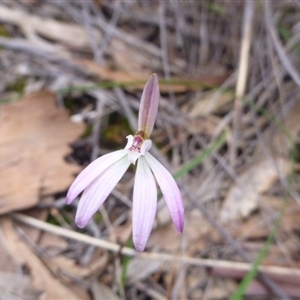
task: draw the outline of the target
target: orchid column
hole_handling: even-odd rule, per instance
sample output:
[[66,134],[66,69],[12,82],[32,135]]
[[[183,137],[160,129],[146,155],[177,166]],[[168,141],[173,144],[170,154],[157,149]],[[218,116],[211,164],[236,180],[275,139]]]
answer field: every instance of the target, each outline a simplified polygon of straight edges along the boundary
[[127,144],[125,148],[102,156],[90,164],[80,173],[71,186],[67,195],[67,204],[69,204],[83,191],[76,214],[75,221],[77,226],[81,228],[85,226],[108,196],[131,164],[137,163],[137,168],[134,185],[133,198],[133,211],[132,215],[133,229],[133,240],[136,250],[143,251],[145,247],[151,231],[156,213],[157,203],[157,191],[154,176],[162,192],[174,224],[178,232],[182,233],[184,224],[184,210],[181,195],[176,182],[166,168],[149,153],[152,143],[149,138],[154,126],[157,113],[160,94],[157,76],[153,74],[149,78],[144,88],[139,109],[138,130],[134,135],[127,136]]

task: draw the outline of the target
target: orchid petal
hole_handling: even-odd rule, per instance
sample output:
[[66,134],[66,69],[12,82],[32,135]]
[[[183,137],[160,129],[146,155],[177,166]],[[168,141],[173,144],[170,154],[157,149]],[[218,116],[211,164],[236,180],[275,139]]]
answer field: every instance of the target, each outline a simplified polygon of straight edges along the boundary
[[125,156],[102,172],[100,176],[89,185],[84,191],[79,203],[75,219],[75,223],[76,223],[78,227],[82,228],[86,225],[93,215],[103,203],[124,174],[128,168],[130,164],[126,156]]
[[142,154],[138,151],[134,150],[133,151],[129,151],[128,155],[128,159],[131,163],[135,165],[135,164],[137,160],[141,155]]
[[145,140],[142,145],[141,148],[141,155],[144,155],[151,149],[152,145],[152,141],[148,139],[149,140]]
[[146,153],[145,158],[154,174],[159,185],[165,200],[174,224],[178,232],[182,233],[184,225],[184,209],[180,191],[173,177],[165,167],[155,158],[149,153]]
[[134,137],[132,136],[134,135],[129,135],[126,137],[127,141],[127,145],[126,143],[125,149],[129,149],[132,145]]
[[140,157],[138,162],[135,180],[134,184],[133,203],[132,221],[133,225],[133,240],[136,250],[142,252],[144,249],[152,229],[153,224],[156,212],[157,202],[157,192],[154,177],[144,157]]
[[77,177],[69,189],[67,196],[67,204],[69,204],[87,187],[103,172],[109,167],[126,155],[129,151],[125,149],[122,149],[102,156],[94,161],[85,168]]
[[158,79],[156,74],[152,74],[149,78],[144,88],[141,99],[139,111],[138,126],[138,131],[143,131],[146,135],[146,137],[149,137],[153,129],[157,113],[160,94],[159,91]]

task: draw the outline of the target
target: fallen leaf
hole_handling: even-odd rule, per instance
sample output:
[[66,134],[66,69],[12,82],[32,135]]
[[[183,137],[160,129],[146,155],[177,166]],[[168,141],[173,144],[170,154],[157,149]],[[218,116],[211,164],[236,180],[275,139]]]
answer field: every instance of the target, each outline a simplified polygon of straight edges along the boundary
[[[7,243],[5,239],[3,237],[1,229],[0,230],[0,237],[1,235],[0,242],[0,254],[1,252],[0,259],[0,270],[3,272],[11,273],[15,273],[19,271],[18,270],[19,265],[15,262],[14,258],[10,255],[8,248],[9,248]],[[2,299],[1,296],[0,299]]]
[[56,274],[64,278],[66,282],[67,281],[71,278],[82,278],[89,275],[93,271],[91,267],[87,266],[88,267],[78,265],[75,259],[66,257],[62,255],[58,255],[54,257],[49,257],[43,258],[43,261],[51,271],[54,274]]
[[205,135],[213,137],[214,136],[219,125],[221,121],[220,118],[214,115],[206,115],[208,116],[204,116],[197,118],[187,118],[182,121],[183,122],[185,127],[188,131],[190,134],[194,134]]
[[[11,23],[20,26],[23,30],[28,35],[32,38],[32,32],[36,31],[36,33],[48,39],[63,43],[69,46],[74,47],[89,47],[89,40],[87,35],[86,30],[77,25],[71,24],[48,18],[42,18],[36,15],[32,15],[23,10],[18,9],[15,7],[14,9],[2,6],[0,8],[0,19],[4,22]],[[94,32],[92,33],[97,34],[97,38],[100,38],[99,33]]]
[[[264,299],[271,299],[268,297],[271,297],[270,292],[265,286],[258,281],[254,279],[249,285],[246,292],[245,293],[245,298],[251,298],[251,297],[255,298],[262,297],[266,296],[267,298]],[[299,299],[300,297],[300,288],[298,284],[296,285],[288,284],[275,281],[274,283],[288,296],[293,298],[294,299]]]
[[272,160],[271,158],[267,158],[258,162],[249,168],[238,177],[238,182],[231,187],[228,193],[222,208],[220,216],[221,221],[225,222],[230,220],[247,217],[254,210],[258,207],[260,195],[269,189],[278,178],[279,176],[286,177],[291,170],[290,165],[291,167],[290,161],[276,157]]
[[[84,70],[86,72],[101,79],[112,81],[117,83],[121,83],[130,82],[127,88],[143,90],[145,84],[141,81],[146,81],[151,71],[149,70],[136,70],[130,73],[122,68],[114,70],[106,66],[102,66],[96,63],[95,61],[86,59],[72,59],[72,62],[81,66]],[[169,80],[176,82],[176,83],[169,84],[166,82],[160,82],[160,91],[163,93],[169,93],[170,90],[176,93],[180,93],[185,92],[191,90],[198,90],[203,85],[220,85],[228,78],[230,74],[226,73],[225,75],[219,76],[214,76],[210,74],[206,75],[199,76],[196,78],[177,78],[173,77]]]
[[[257,143],[257,147],[254,153],[251,165],[242,173],[238,177],[229,190],[220,213],[220,221],[226,222],[249,216],[251,212],[258,208],[259,202],[261,195],[270,189],[278,178],[284,178],[290,173],[292,164],[289,158],[288,160],[291,143],[283,132],[274,125],[265,131],[261,136],[261,142]],[[298,100],[295,105],[285,117],[285,127],[291,137],[295,139],[300,129],[300,124],[299,120],[300,112],[300,100]]]
[[214,91],[200,91],[195,94],[194,98],[190,101],[194,104],[191,108],[189,114],[188,112],[189,117],[194,118],[205,115],[213,114],[219,112],[220,112],[226,108],[229,103],[233,102],[234,98],[232,94],[228,93],[217,93]]
[[[86,59],[79,60],[74,60],[74,62],[82,66],[86,72],[90,73],[95,76],[99,77],[102,79],[111,81],[119,83],[130,82],[129,88],[140,89],[138,90],[143,90],[144,84],[140,81],[146,81],[149,75],[149,71],[145,72],[141,72],[141,71],[133,73],[129,73],[121,69],[116,70],[112,70],[112,69],[105,66],[101,66],[94,61]],[[160,83],[160,90],[163,92],[168,92],[170,88],[174,92],[183,92],[188,90],[191,88],[185,84],[168,85],[164,83]]]
[[[24,224],[19,224],[20,228],[25,232],[29,239],[36,243],[36,242],[40,240],[40,238],[43,234],[43,233],[40,229]],[[38,208],[33,208],[26,211],[26,215],[27,215],[40,220],[45,221],[49,215],[48,211],[44,209],[42,210]],[[41,203],[53,203],[54,201],[54,197],[52,196],[48,196],[50,197],[43,197],[40,202]]]
[[32,288],[31,283],[29,276],[14,273],[0,272],[0,299],[19,300],[31,300],[40,299],[41,291]]
[[95,282],[93,285],[92,283],[91,292],[93,296],[93,299],[103,299],[118,300],[121,298],[115,294],[112,290],[103,284],[98,282]]
[[68,246],[68,244],[67,240],[59,236],[46,232],[41,232],[38,243],[39,246],[46,251],[49,256],[52,257],[67,250]]
[[78,264],[76,258],[72,257],[68,257],[63,253],[56,255],[52,257],[48,256],[47,257],[43,257],[43,261],[51,271],[53,273],[60,277],[58,278],[63,278],[64,282],[69,282],[72,280],[80,280],[83,278],[89,278],[94,276],[94,274],[97,274],[106,268],[109,260],[109,253],[105,251],[98,250],[95,251],[93,256],[88,265],[84,266]]
[[26,266],[32,279],[32,285],[34,289],[42,290],[45,294],[47,299],[72,299],[74,300],[79,299],[74,293],[56,279],[35,254],[31,250],[19,237],[15,229],[14,229],[12,221],[7,217],[3,217],[0,219],[1,231],[2,236],[5,240],[10,254],[19,265],[24,267]]
[[64,158],[70,151],[68,144],[78,138],[83,130],[83,125],[71,123],[67,111],[56,106],[54,93],[47,91],[41,91],[25,97],[22,101],[1,106],[0,117],[1,128],[0,133],[0,175],[1,179],[0,186],[0,213],[5,213],[14,210],[18,210],[34,206],[39,200],[40,196],[51,194],[65,190],[71,183],[74,178],[74,173],[79,172],[81,167],[65,163]]
[[127,280],[131,282],[136,282],[140,280],[142,280],[148,277],[159,270],[160,269],[166,264],[164,261],[160,260],[151,260],[151,264],[148,259],[136,258],[132,258],[129,263],[127,273]]

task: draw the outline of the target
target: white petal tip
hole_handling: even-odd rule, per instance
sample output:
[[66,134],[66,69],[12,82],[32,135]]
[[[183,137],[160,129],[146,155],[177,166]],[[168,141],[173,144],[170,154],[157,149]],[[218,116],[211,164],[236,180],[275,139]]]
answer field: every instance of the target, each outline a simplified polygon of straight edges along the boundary
[[74,199],[70,197],[67,196],[66,199],[66,204],[68,205],[72,203]]
[[149,139],[147,140],[145,140],[142,145],[141,150],[141,154],[144,155],[151,149],[152,145],[152,141]]
[[134,243],[135,248],[137,252],[143,252],[145,248],[145,245],[140,244],[136,243]]
[[125,138],[127,139],[127,143],[124,149],[129,149],[131,146],[133,142],[133,135],[129,135]]
[[184,225],[183,224],[177,227],[176,225],[176,227],[177,231],[181,234],[183,234]]
[[87,220],[84,218],[85,219],[80,218],[76,218],[75,222],[77,226],[77,227],[82,228],[84,228],[87,224],[89,220]]
[[142,251],[143,253],[144,249],[143,247],[139,248],[136,248],[136,251],[141,253]]
[[177,220],[177,216],[174,216],[173,221],[175,227],[177,231],[181,234],[183,233],[184,225],[184,216],[183,218],[184,213],[182,212],[181,218],[180,216]]

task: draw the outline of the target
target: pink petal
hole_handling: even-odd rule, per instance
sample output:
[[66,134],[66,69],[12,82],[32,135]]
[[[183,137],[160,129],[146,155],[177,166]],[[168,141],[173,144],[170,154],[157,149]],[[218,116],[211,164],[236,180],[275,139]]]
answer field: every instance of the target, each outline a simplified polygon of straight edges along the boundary
[[158,104],[160,96],[159,89],[158,79],[156,74],[152,74],[149,78],[144,88],[141,99],[139,111],[138,126],[138,131],[142,131],[146,134],[146,138],[149,137],[153,129],[157,113],[158,108]]
[[69,189],[67,196],[67,204],[69,204],[87,187],[103,172],[110,166],[120,159],[128,153],[128,150],[122,149],[102,156],[94,161],[85,168],[77,177]]
[[93,215],[103,203],[116,185],[129,167],[130,163],[127,158],[127,156],[125,156],[102,172],[100,176],[85,189],[79,203],[75,219],[75,223],[76,223],[78,227],[82,228],[86,225]]
[[178,232],[182,233],[184,225],[184,209],[180,191],[173,177],[165,167],[149,153],[146,153],[145,158],[154,174],[159,185],[165,200],[174,224]]
[[144,249],[152,229],[155,216],[156,212],[157,202],[157,191],[155,181],[152,173],[144,157],[142,155],[138,160],[137,168],[134,185],[133,202],[132,222],[133,224],[133,240],[136,250],[142,252]]

